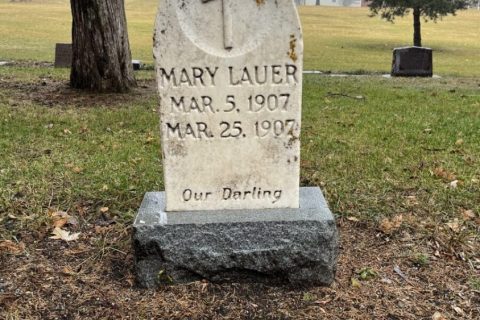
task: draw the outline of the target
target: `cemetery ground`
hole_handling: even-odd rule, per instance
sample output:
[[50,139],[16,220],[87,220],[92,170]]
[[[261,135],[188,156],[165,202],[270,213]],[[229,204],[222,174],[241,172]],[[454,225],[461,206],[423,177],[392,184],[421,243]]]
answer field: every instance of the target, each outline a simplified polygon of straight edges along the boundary
[[[305,69],[366,74],[362,76],[340,77],[307,74],[304,78],[301,186],[320,186],[336,216],[341,237],[337,279],[331,287],[317,287],[243,283],[219,284],[204,281],[171,286],[163,275],[165,286],[155,291],[135,288],[130,224],[146,191],[163,190],[154,78],[151,70],[136,72],[139,87],[129,94],[117,95],[87,93],[68,89],[68,71],[50,67],[55,42],[69,42],[68,1],[51,0],[16,3],[0,0],[0,59],[17,61],[0,69],[0,319],[153,319],[162,318],[191,319],[242,319],[480,319],[480,88],[478,51],[478,11],[465,11],[436,25],[425,24],[425,41],[435,49],[435,72],[444,76],[439,79],[386,79],[377,74],[388,72],[393,47],[410,43],[409,18],[392,25],[369,17],[364,9],[300,8],[305,32]],[[151,33],[156,1],[126,1],[133,56],[151,64]],[[17,32],[18,25],[26,25],[21,33]]]
[[[342,77],[307,75],[304,82],[301,182],[303,186],[321,186],[336,217],[341,235],[341,248],[336,281],[331,288],[279,286],[264,284],[218,284],[202,282],[169,286],[153,291],[135,288],[130,228],[136,210],[145,192],[163,189],[154,79],[151,71],[138,72],[139,88],[126,95],[97,95],[68,89],[68,71],[36,66],[19,65],[2,68],[0,79],[0,310],[1,319],[150,318],[181,318],[386,319],[440,319],[472,319],[480,317],[480,248],[478,240],[480,225],[480,136],[480,80],[472,78],[410,79],[388,79],[376,76]],[[51,239],[55,226],[70,233],[56,235],[63,239]]]

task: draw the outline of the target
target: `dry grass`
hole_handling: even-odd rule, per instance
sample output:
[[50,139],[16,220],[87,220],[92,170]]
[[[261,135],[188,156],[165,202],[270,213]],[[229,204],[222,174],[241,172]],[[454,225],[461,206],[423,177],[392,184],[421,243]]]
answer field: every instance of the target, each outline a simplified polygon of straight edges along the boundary
[[[471,289],[468,280],[472,270],[461,256],[474,254],[455,245],[451,238],[436,234],[428,236],[422,221],[413,218],[400,229],[387,237],[369,224],[339,219],[342,246],[336,281],[331,288],[314,287],[270,286],[262,284],[215,284],[204,281],[165,287],[158,290],[141,290],[134,287],[132,268],[133,262],[128,244],[130,231],[117,225],[103,228],[90,226],[80,242],[67,244],[50,240],[40,232],[34,235],[25,234],[24,240],[32,243],[24,253],[0,257],[2,276],[0,280],[0,318],[5,319],[161,319],[398,319],[406,320],[431,319],[434,313],[440,313],[447,319],[478,319],[480,315],[480,292]],[[360,280],[359,271],[367,268],[373,271],[373,276],[367,280]],[[428,264],[419,265],[416,259],[419,252],[428,256]]]

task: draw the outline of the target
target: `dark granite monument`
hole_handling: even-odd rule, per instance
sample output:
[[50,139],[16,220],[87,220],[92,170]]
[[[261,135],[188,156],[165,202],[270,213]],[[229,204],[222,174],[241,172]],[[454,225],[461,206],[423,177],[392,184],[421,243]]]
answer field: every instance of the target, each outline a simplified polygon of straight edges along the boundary
[[72,44],[61,43],[57,43],[55,49],[55,62],[54,64],[55,68],[70,68],[72,63]]
[[432,77],[433,72],[432,49],[420,47],[403,47],[401,48],[395,48],[393,52],[392,72],[391,73],[392,76],[412,77]]
[[206,279],[213,281],[252,281],[274,283],[292,283],[302,285],[327,285],[332,283],[335,277],[338,249],[338,234],[333,216],[319,188],[300,188],[300,209],[221,210],[182,212],[165,212],[165,192],[152,192],[146,194],[133,226],[133,238],[136,263],[137,282],[140,286],[149,288],[172,282],[185,282]]

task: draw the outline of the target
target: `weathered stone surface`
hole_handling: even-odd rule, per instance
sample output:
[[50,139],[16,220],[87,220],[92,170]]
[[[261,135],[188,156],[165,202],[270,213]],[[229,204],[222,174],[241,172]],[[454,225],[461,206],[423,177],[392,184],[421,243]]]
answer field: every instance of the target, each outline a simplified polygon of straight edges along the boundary
[[405,47],[394,49],[393,54],[392,70],[391,74],[392,76],[419,77],[432,77],[433,71],[432,49],[420,47]]
[[299,20],[293,0],[262,1],[254,0],[237,1],[229,0],[160,0],[155,32],[155,55],[157,79],[160,98],[160,110],[167,211],[278,208],[299,208],[299,175],[303,42]]
[[57,42],[55,49],[55,62],[54,64],[55,68],[70,68],[72,63],[72,44],[58,43]]
[[141,287],[154,287],[163,283],[192,281],[204,278],[214,281],[247,281],[288,282],[305,285],[330,284],[334,279],[338,249],[338,236],[334,219],[319,188],[300,188],[300,209],[272,209],[182,212],[165,212],[165,194],[160,192],[147,193],[135,220],[133,228],[133,239],[136,261],[137,281]]

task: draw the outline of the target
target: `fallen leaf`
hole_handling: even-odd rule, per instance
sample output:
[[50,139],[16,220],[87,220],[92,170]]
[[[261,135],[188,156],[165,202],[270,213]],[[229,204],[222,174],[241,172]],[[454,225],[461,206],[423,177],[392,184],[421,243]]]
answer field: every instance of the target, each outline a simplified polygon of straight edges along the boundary
[[109,226],[100,226],[96,225],[94,229],[95,229],[95,233],[101,235],[103,235],[110,231],[112,228]]
[[395,216],[391,219],[385,218],[381,220],[379,227],[381,231],[385,234],[390,234],[396,230],[402,225],[403,220],[403,216],[404,215],[400,214]]
[[435,312],[432,317],[432,320],[447,320],[447,318],[446,318],[439,312]]
[[406,201],[408,205],[417,205],[419,204],[416,196],[414,195],[409,195],[411,196],[406,196]]
[[77,174],[82,172],[83,170],[83,169],[77,166],[76,166],[72,168],[72,170],[75,174],[76,172]]
[[464,140],[462,139],[458,139],[455,143],[455,145],[459,146],[463,144],[464,142]]
[[67,222],[67,219],[64,218],[60,218],[53,221],[53,226],[56,228],[60,228],[64,226]]
[[452,306],[452,307],[455,311],[456,313],[460,315],[464,315],[464,312],[460,307],[456,306]]
[[78,233],[70,234],[70,232],[57,227],[52,231],[53,236],[50,237],[50,239],[61,240],[63,240],[67,242],[71,241],[78,240],[80,233]]
[[100,210],[101,213],[105,213],[109,211],[109,208],[107,207],[101,207]]
[[18,255],[24,252],[25,248],[25,246],[23,242],[16,243],[12,241],[8,240],[4,240],[0,241],[0,253],[6,252],[7,253],[15,255]]
[[360,281],[353,277],[351,279],[351,286],[353,287],[357,287],[355,288],[361,287],[361,285]]
[[77,273],[73,271],[70,267],[66,266],[62,269],[62,273],[66,275],[74,275]]
[[404,273],[403,273],[398,265],[395,265],[393,269],[395,273],[397,273],[404,281],[408,282],[408,279]]
[[64,211],[59,210],[57,211],[52,210],[54,209],[49,209],[49,213],[51,217],[67,217],[68,215],[68,213]]
[[457,233],[459,232],[461,228],[460,227],[460,223],[459,225],[458,219],[455,218],[455,219],[445,224],[451,229],[451,230]]
[[462,209],[461,212],[462,216],[465,221],[472,220],[476,217],[475,212],[474,214],[473,210],[468,210]]
[[433,173],[436,177],[444,179],[444,180],[449,181],[456,180],[456,176],[453,173],[446,170],[442,167],[438,167],[434,169]]
[[358,222],[361,221],[357,218],[352,216],[350,216],[346,218],[348,219],[346,220],[354,222]]
[[78,225],[78,221],[75,217],[71,216],[66,212],[62,211],[49,211],[52,221],[52,225],[56,228],[60,228],[67,224],[75,226]]
[[449,184],[449,187],[453,189],[457,188],[457,187],[459,183],[459,181],[457,180],[453,180],[455,181],[451,181]]
[[359,277],[359,280],[366,281],[366,280],[370,280],[374,278],[378,275],[376,271],[369,267],[365,267],[358,271],[357,273]]

